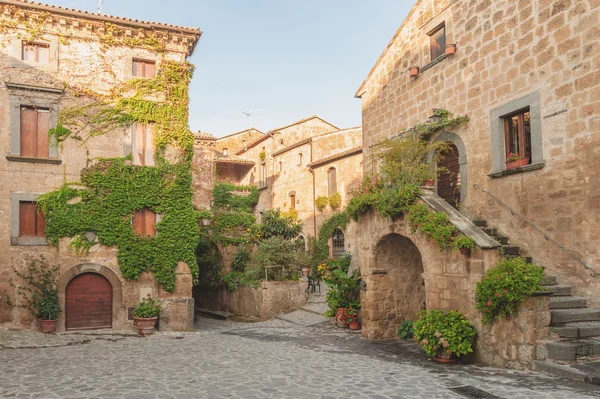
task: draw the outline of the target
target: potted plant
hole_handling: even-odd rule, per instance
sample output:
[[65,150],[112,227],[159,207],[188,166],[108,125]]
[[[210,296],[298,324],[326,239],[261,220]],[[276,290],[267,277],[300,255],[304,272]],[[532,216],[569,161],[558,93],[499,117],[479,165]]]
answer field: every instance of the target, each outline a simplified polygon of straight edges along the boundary
[[433,187],[435,184],[435,180],[433,179],[426,179],[423,181],[423,185],[426,187]]
[[358,309],[355,307],[350,307],[346,309],[345,308],[345,312],[346,322],[350,330],[358,330],[360,329],[360,325],[358,319]]
[[451,56],[455,55],[457,47],[457,45],[455,44],[447,44],[445,47],[445,52],[446,56]]
[[413,321],[411,320],[404,320],[398,329],[398,333],[399,333],[401,338],[408,339],[412,339],[414,335]]
[[416,78],[419,74],[420,68],[417,66],[413,66],[409,67],[409,76],[412,78]]
[[460,236],[462,237],[457,238],[454,240],[454,244],[455,248],[459,249],[460,253],[466,256],[469,256],[472,251],[474,250],[474,245],[475,247],[474,241],[468,237],[464,236]]
[[152,298],[150,294],[147,294],[147,297],[142,299],[135,307],[132,312],[134,320],[134,324],[137,329],[140,336],[146,336],[151,334],[158,319],[162,307],[159,301]]
[[455,363],[460,356],[473,352],[473,342],[476,332],[473,326],[460,312],[456,311],[431,310],[418,312],[419,318],[414,324],[414,339],[425,351],[427,355],[432,357],[436,361],[443,363]]
[[506,170],[525,166],[529,163],[529,158],[517,153],[510,153],[506,161]]
[[331,324],[335,325],[336,323],[337,318],[336,317],[336,311],[332,309],[328,309],[324,314],[324,316],[329,318],[331,323]]
[[15,304],[15,306],[26,308],[37,318],[40,325],[41,331],[45,334],[51,334],[55,332],[57,319],[61,311],[56,283],[59,276],[59,266],[50,266],[43,257],[38,260],[32,260],[24,271],[20,271],[13,266],[14,273],[24,280],[27,285],[19,286],[12,284],[16,289],[16,293],[23,299],[23,304]]

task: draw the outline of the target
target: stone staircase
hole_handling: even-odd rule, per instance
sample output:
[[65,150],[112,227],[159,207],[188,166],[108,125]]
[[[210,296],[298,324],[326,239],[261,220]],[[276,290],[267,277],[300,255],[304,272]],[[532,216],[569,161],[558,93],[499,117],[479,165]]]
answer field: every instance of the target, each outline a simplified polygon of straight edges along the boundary
[[[545,276],[543,284],[546,290],[552,293],[550,300],[551,322],[550,326],[551,332],[551,338],[538,343],[536,350],[536,359],[532,364],[535,370],[578,381],[600,385],[600,309],[591,309],[587,307],[587,298],[572,296],[573,286],[560,284],[556,276]],[[511,245],[508,237],[499,234],[497,230],[489,227],[485,220],[477,220],[473,223],[501,244],[499,251],[506,256],[511,257],[521,256],[521,251],[519,247]],[[528,262],[532,262],[531,257],[524,257]]]

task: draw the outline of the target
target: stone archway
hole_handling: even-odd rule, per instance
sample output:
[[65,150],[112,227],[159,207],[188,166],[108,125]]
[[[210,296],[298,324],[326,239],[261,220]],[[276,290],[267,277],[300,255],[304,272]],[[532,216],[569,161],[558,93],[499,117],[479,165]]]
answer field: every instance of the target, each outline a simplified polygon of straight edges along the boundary
[[364,302],[363,322],[367,328],[369,339],[386,339],[396,337],[397,329],[403,320],[415,320],[418,312],[426,307],[425,287],[423,277],[424,270],[420,251],[410,239],[399,234],[393,233],[381,237],[375,248],[374,261],[375,267],[367,278],[367,289]]
[[[459,195],[462,202],[467,198],[468,185],[467,177],[467,157],[465,144],[457,134],[444,130],[443,130],[432,138],[432,142],[448,142],[453,144],[458,152],[459,179],[460,183],[460,193]],[[430,154],[428,160],[431,164],[432,154]]]
[[93,273],[101,275],[106,278],[112,287],[112,329],[117,330],[122,329],[122,307],[123,301],[122,282],[114,271],[107,267],[102,265],[90,263],[86,263],[72,267],[60,276],[57,284],[59,300],[62,311],[59,316],[57,324],[57,331],[65,331],[66,327],[66,319],[65,315],[66,303],[66,290],[69,283],[77,276],[87,273]]

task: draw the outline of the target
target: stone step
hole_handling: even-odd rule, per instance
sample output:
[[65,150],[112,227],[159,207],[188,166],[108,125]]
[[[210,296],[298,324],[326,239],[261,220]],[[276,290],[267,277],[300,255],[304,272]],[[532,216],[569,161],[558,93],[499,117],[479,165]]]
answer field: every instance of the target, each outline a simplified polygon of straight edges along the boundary
[[512,247],[507,245],[501,247],[501,251],[506,255],[520,256],[520,247]]
[[575,322],[600,321],[600,310],[594,309],[580,308],[578,309],[557,309],[551,310],[551,325],[561,324]]
[[594,363],[577,365],[561,365],[545,361],[533,360],[533,368],[535,371],[547,373],[562,378],[566,378],[571,380],[593,384],[600,385],[600,367]]
[[585,297],[564,296],[560,297],[550,297],[550,309],[564,309],[583,308],[587,308],[587,300]]
[[542,281],[542,285],[554,285],[558,284],[558,280],[556,276],[544,276],[543,280]]
[[572,287],[567,285],[561,285],[555,284],[557,285],[550,285],[543,287],[547,290],[546,291],[550,292],[555,296],[571,296],[572,292]]
[[491,236],[494,236],[498,235],[498,230],[494,228],[482,228],[483,231],[487,234]]
[[217,311],[208,309],[196,308],[195,310],[196,314],[204,317],[211,318],[219,320],[226,320],[230,317],[234,316],[234,314],[226,312],[221,311]]
[[579,338],[600,337],[600,322],[577,322],[573,323],[567,323],[563,325],[551,327],[551,331],[556,334],[563,338]]
[[527,263],[533,263],[533,261],[532,257],[526,256],[525,257],[518,255],[509,255],[505,254],[505,257],[508,258],[514,258],[519,257],[524,258]]
[[509,245],[509,238],[505,236],[499,236],[497,235],[492,237],[502,245]]
[[600,340],[590,339],[585,340],[575,340],[557,341],[549,342],[544,345],[546,353],[544,359],[537,359],[540,360],[550,360],[568,362],[576,361],[578,357],[600,355]]
[[483,220],[478,219],[474,220],[473,219],[473,224],[478,227],[486,227],[488,226],[487,221]]

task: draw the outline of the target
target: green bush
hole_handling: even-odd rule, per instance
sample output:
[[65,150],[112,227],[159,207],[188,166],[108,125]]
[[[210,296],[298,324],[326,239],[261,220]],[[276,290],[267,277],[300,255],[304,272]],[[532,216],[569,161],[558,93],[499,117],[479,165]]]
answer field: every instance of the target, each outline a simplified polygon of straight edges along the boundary
[[298,278],[298,269],[300,268],[299,255],[305,251],[299,251],[294,242],[280,237],[272,237],[259,242],[245,271],[245,276],[252,280],[260,280],[264,278],[265,266],[274,266],[278,265],[286,267],[287,272],[283,272],[283,269],[268,269],[269,278],[276,280],[286,280]]
[[329,202],[329,198],[326,196],[318,196],[315,201],[315,205],[316,207],[319,212],[323,212],[326,208]]
[[59,275],[59,265],[50,266],[42,256],[39,260],[33,260],[28,263],[26,268],[23,272],[13,266],[14,273],[25,281],[26,285],[22,286],[16,286],[12,284],[16,289],[16,293],[22,298],[23,304],[18,306],[26,308],[37,318],[41,320],[56,320],[61,310],[58,298],[58,291],[56,285]]
[[243,273],[250,261],[250,254],[245,246],[239,246],[232,262],[232,267],[233,271]]
[[472,251],[474,250],[475,244],[473,240],[468,237],[464,236],[463,236],[456,238],[454,241],[454,247],[458,249],[465,248],[466,248]]
[[132,312],[133,316],[139,318],[149,318],[158,317],[162,308],[160,301],[152,299],[151,295],[147,293],[147,297],[142,299],[135,307]]
[[258,288],[259,282],[255,279],[250,278],[243,273],[235,271],[227,273],[222,276],[223,283],[226,289],[233,292],[237,290],[239,286],[249,286],[254,288]]
[[425,203],[419,203],[410,207],[408,215],[408,221],[413,233],[419,230],[425,234],[427,238],[435,241],[442,251],[452,247],[455,235],[458,233],[458,229],[449,221],[448,217],[445,213],[432,211]]
[[360,309],[360,276],[358,271],[356,270],[350,275],[339,269],[332,270],[328,270],[323,277],[323,281],[329,288],[325,298],[330,310],[337,310],[337,308],[345,308]]
[[477,283],[476,294],[476,308],[482,313],[484,323],[490,323],[501,317],[508,318],[514,315],[517,315],[519,306],[527,297],[531,296],[534,292],[543,290],[541,283],[544,276],[543,268],[526,262],[524,258],[519,257],[515,258],[506,258],[501,260],[496,267],[487,272],[481,282]]
[[337,210],[341,207],[342,201],[341,195],[339,193],[335,193],[330,196],[328,200],[329,202],[329,206],[330,206],[332,210],[336,211]]
[[472,346],[476,332],[472,324],[458,311],[450,311],[447,313],[441,310],[419,311],[419,318],[414,324],[414,339],[425,351],[428,356],[454,356],[459,357],[473,352]]
[[263,214],[260,226],[260,233],[263,239],[268,239],[274,237],[279,237],[288,240],[294,239],[301,233],[303,224],[299,221],[292,217],[284,217],[278,209],[265,211]]
[[409,320],[404,320],[398,329],[398,333],[399,333],[401,338],[410,339],[412,339],[414,335],[413,321]]

